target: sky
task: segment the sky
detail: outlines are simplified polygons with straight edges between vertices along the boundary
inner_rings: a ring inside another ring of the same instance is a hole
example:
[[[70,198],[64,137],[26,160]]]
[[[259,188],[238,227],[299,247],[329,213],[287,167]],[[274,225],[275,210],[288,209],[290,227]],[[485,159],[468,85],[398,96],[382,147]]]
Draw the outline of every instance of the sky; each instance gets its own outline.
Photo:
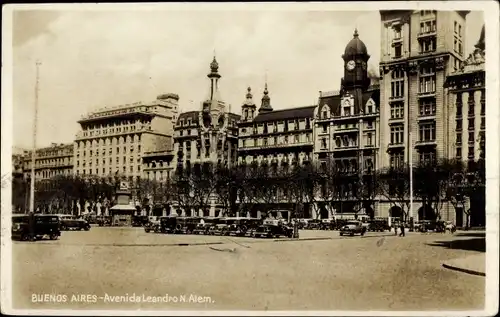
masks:
[[[231,112],[240,113],[240,108],[245,99],[246,89],[251,86],[255,103],[260,104],[266,76],[273,109],[312,105],[317,102],[319,91],[338,90],[343,72],[342,55],[346,45],[352,39],[354,28],[358,29],[359,37],[366,45],[370,54],[369,69],[377,73],[380,53],[380,16],[378,11],[169,11],[84,11],[72,10],[58,11],[14,11],[13,22],[13,146],[28,149],[32,146],[36,70],[35,61],[40,59],[38,129],[37,146],[48,146],[51,142],[62,143],[72,142],[79,128],[77,121],[82,115],[100,108],[141,101],[153,101],[159,93],[178,93],[181,111],[199,110],[203,100],[207,98],[209,87],[209,66],[215,52],[222,78],[219,83],[222,99],[231,105]],[[483,22],[482,12],[470,12],[467,21],[465,49],[468,55],[478,39]]]

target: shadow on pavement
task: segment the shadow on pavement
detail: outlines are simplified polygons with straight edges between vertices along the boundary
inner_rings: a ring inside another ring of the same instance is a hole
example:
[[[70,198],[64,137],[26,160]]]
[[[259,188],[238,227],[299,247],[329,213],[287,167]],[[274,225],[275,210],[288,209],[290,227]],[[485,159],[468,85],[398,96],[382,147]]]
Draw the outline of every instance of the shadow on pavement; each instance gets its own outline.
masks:
[[[484,232],[461,232],[459,233],[455,233],[455,236],[459,236],[463,237],[467,236],[468,237],[486,237],[486,233]]]
[[[471,251],[486,252],[486,238],[473,238],[471,239],[460,239],[448,241],[436,241],[433,243],[426,244],[430,246],[434,246],[445,247],[451,249],[458,249]]]

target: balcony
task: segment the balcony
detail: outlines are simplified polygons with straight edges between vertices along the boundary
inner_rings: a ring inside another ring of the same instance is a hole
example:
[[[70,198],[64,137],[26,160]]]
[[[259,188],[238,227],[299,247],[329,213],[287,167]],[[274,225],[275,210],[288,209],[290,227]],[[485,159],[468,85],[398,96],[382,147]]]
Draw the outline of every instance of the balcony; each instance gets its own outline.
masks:
[[[405,146],[406,145],[402,142],[400,143],[389,143],[388,146],[389,149],[400,148],[404,148]]]
[[[389,100],[390,104],[392,102],[403,101],[405,100],[404,96],[391,96],[390,98],[389,96]]]
[[[418,98],[424,98],[435,97],[436,93],[435,91],[431,91],[429,92],[418,92]]]
[[[338,128],[333,131],[334,134],[346,133],[353,132],[359,132],[359,128],[357,127],[349,127],[347,128]]]
[[[437,33],[436,30],[431,30],[427,31],[423,31],[422,33],[422,31],[417,34],[417,38],[420,39],[429,37],[434,36],[436,36]]]
[[[419,114],[417,121],[436,120],[436,114],[434,113],[425,113],[423,114]]]
[[[343,146],[339,147],[335,147],[333,150],[338,152],[343,151],[355,150],[359,149],[359,147],[356,143],[356,145]]]
[[[436,140],[419,140],[415,142],[415,146],[436,146],[437,144]]]
[[[389,124],[393,124],[404,123],[404,117],[393,117],[389,118]]]

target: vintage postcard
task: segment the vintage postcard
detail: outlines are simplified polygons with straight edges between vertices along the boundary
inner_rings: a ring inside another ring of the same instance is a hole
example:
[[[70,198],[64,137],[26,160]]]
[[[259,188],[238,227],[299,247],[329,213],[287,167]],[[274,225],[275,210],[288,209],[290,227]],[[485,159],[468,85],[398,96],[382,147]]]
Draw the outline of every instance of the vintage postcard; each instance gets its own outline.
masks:
[[[189,3],[4,5],[2,13],[2,110],[1,310],[6,315],[269,315],[492,316],[498,313],[499,175],[499,3],[492,1],[406,2],[278,3]]]

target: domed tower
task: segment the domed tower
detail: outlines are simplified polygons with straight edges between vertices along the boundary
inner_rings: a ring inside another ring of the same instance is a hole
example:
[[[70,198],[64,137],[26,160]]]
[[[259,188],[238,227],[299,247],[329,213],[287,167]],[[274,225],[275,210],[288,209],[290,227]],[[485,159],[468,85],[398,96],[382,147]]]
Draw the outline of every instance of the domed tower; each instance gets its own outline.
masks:
[[[341,90],[345,96],[348,94],[352,96],[354,100],[354,108],[355,113],[358,113],[360,109],[363,109],[362,100],[362,93],[370,86],[370,79],[368,75],[367,64],[370,56],[367,52],[366,45],[359,39],[359,35],[356,28],[353,35],[353,39],[348,43],[342,56],[344,63],[344,76],[342,80],[342,85]]]
[[[261,113],[273,111],[273,109],[271,105],[270,100],[267,84],[267,81],[265,84],[264,94],[261,101],[261,106],[259,109],[259,113]]]
[[[251,87],[248,87],[247,90],[246,99],[243,105],[242,106],[242,116],[241,120],[244,121],[253,121],[256,110],[256,106],[254,102],[253,101],[253,96],[251,92]]]

